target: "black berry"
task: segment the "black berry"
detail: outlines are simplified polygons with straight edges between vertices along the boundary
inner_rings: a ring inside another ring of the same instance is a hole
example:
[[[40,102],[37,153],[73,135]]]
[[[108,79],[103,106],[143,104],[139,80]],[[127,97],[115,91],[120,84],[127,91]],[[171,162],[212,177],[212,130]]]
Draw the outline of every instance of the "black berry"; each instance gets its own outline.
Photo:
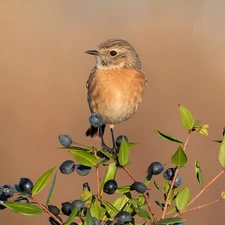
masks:
[[[31,194],[31,193],[33,186],[33,182],[28,178],[21,178],[19,184],[19,188],[21,191],[22,192],[26,194]]]
[[[165,170],[163,174],[163,177],[167,180],[169,181],[173,179],[175,173],[175,169],[173,168],[169,168]]]
[[[48,205],[48,208],[50,212],[56,216],[59,215],[60,211],[61,210],[57,209],[59,208],[53,205]]]
[[[182,182],[182,179],[180,175],[178,174],[177,174],[174,184],[174,186],[172,187],[176,188],[180,186]]]
[[[126,223],[131,222],[132,218],[131,214],[128,212],[124,211],[120,211],[115,217],[116,220],[118,224],[122,225]]]
[[[0,196],[3,198],[7,198],[5,199],[12,197],[14,194],[14,189],[11,185],[5,184],[7,185],[0,186]]]
[[[73,207],[71,202],[63,202],[62,204],[62,208],[61,209],[62,213],[68,216],[71,214],[72,210]]]
[[[147,188],[145,184],[141,182],[135,182],[131,185],[130,189],[133,190],[137,191],[139,193],[144,193],[145,192]]]
[[[159,162],[153,162],[153,164],[152,162],[148,168],[148,173],[152,174],[153,175],[158,175],[162,172],[164,168],[162,164]]]
[[[66,147],[71,145],[73,141],[73,139],[70,135],[62,134],[60,135],[59,135],[58,139],[61,145]]]
[[[85,206],[83,201],[79,200],[74,200],[72,203],[72,207],[74,208],[75,206],[78,210],[79,215],[80,214],[82,210],[83,210]]]
[[[91,167],[87,166],[86,166],[79,164],[76,169],[76,172],[81,176],[85,176],[89,174],[91,170]]]
[[[121,135],[119,135],[116,139],[116,143],[117,147],[121,147],[120,146],[122,142],[122,137],[124,137],[127,143],[128,141],[128,140],[127,136]]]
[[[108,180],[104,185],[103,191],[108,194],[112,194],[115,193],[115,192],[117,188],[117,182],[114,180]]]
[[[61,225],[56,221],[55,221],[53,217],[49,217],[49,220],[52,225]],[[56,216],[56,218],[62,222],[63,222],[62,218],[60,216]]]
[[[74,161],[70,160],[67,160],[65,161],[61,164],[59,168],[61,172],[61,173],[65,174],[69,174],[73,172],[75,169],[75,165]]]
[[[103,120],[101,115],[97,113],[92,113],[89,118],[89,123],[90,121],[91,126],[96,127],[96,128],[102,126],[103,124]]]

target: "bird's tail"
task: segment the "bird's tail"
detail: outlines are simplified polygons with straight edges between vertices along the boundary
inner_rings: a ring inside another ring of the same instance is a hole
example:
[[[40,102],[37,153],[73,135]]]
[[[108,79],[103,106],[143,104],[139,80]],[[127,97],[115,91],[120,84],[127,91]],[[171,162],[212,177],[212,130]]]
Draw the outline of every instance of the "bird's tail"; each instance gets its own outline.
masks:
[[[104,134],[105,126],[106,125],[102,125],[102,126],[101,128],[97,127],[98,128],[91,126],[90,126],[88,130],[86,132],[86,137],[90,138],[94,138],[99,139],[100,137],[100,129],[102,129],[102,135]]]

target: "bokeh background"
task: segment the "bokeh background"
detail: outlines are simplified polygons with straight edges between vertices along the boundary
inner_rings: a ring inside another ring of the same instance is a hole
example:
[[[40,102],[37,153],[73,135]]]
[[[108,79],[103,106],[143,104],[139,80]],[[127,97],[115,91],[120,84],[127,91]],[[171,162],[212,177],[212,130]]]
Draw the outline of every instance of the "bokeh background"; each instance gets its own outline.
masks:
[[[177,102],[191,110],[195,118],[211,126],[208,139],[196,133],[191,136],[187,152],[189,159],[185,169],[180,170],[183,180],[182,187],[189,185],[191,189],[192,198],[201,190],[194,176],[194,159],[198,158],[203,171],[204,182],[208,183],[222,169],[218,161],[219,145],[211,141],[222,138],[222,130],[225,125],[224,89],[225,85],[225,2],[218,0],[188,0],[184,1],[174,0],[170,1],[146,0],[132,1],[128,0],[118,1],[79,1],[75,0],[53,1],[38,1],[26,0],[16,1],[0,0],[0,6],[0,119],[1,123],[0,130],[0,169],[1,185],[18,183],[21,177],[28,177],[34,181],[44,172],[55,165],[59,166],[65,159],[73,159],[67,151],[56,149],[60,147],[58,140],[59,134],[71,134],[76,142],[86,145],[101,146],[99,141],[87,139],[84,134],[89,125],[88,118],[90,113],[86,100],[86,81],[95,63],[94,57],[84,54],[85,50],[96,48],[102,42],[113,37],[126,39],[135,47],[142,61],[149,83],[142,103],[138,111],[130,120],[116,126],[115,131],[116,135],[123,134],[127,135],[130,141],[136,141],[141,144],[132,149],[130,172],[140,181],[144,179],[146,169],[152,161],[168,162],[177,148],[176,144],[165,142],[152,131],[157,129],[185,140],[187,133],[180,121]],[[94,169],[88,177],[80,177],[75,173],[68,176],[58,174],[57,184],[52,203],[59,206],[61,202],[77,199],[82,191],[82,183],[88,181],[93,191],[97,190]],[[225,202],[185,215],[185,225],[193,225],[224,224]],[[7,225],[15,223],[25,225],[32,224],[49,224],[47,215],[32,217],[26,217],[5,210],[0,212],[0,222]],[[224,187],[224,175],[192,205],[196,206],[218,199]],[[150,191],[152,203],[159,219],[161,210],[154,203],[155,199],[163,200],[157,191]],[[122,171],[118,171],[118,185],[130,184],[132,180]],[[36,197],[44,204],[48,188]],[[109,144],[110,136],[107,130],[105,139]],[[162,176],[157,176],[156,180],[162,183]],[[149,188],[154,188],[152,183]]]

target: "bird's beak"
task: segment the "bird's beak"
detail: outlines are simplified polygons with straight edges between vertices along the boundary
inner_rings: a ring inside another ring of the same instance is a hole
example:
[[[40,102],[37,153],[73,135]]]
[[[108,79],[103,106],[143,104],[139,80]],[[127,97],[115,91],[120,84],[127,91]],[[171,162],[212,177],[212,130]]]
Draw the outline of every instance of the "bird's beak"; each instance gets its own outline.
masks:
[[[95,56],[99,55],[99,52],[96,50],[88,50],[86,51],[85,52],[85,53],[93,55],[97,55]]]

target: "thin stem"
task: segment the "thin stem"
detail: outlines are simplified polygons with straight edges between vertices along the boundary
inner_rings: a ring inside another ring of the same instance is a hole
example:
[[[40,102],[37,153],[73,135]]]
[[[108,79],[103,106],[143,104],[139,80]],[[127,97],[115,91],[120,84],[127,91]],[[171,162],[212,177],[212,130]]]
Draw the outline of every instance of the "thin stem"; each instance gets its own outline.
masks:
[[[212,202],[202,205],[192,208],[183,212],[178,213],[178,215],[183,215],[196,210],[200,210],[201,209],[215,204],[220,202],[222,199],[220,199],[222,198],[218,199]],[[177,215],[173,216],[176,217],[176,216]]]
[[[50,215],[58,224],[63,225],[63,222],[59,220],[56,216],[49,211],[47,207],[37,201],[33,196],[29,196],[30,200],[31,199],[40,206],[43,210],[44,211]]]
[[[157,219],[152,207],[145,193],[144,192],[143,196],[145,200],[145,201],[147,204],[149,210],[155,222],[157,221]]]
[[[225,171],[225,166],[222,171],[210,181],[207,185],[203,187],[199,193],[189,202],[186,208],[192,204],[197,198],[201,196],[201,193],[202,195],[204,191],[205,192],[207,188],[213,184]],[[178,213],[173,217],[176,217],[181,214],[183,214],[182,211]]]
[[[97,187],[97,199],[100,199],[101,198],[100,191],[100,176],[99,169],[99,165],[96,165],[96,173]],[[97,150],[94,150],[94,155],[97,156]],[[98,201],[98,204],[100,208],[100,201]]]
[[[96,172],[97,186],[97,198],[100,199],[101,198],[100,193],[100,180],[99,171],[99,167],[97,164],[96,168]],[[100,203],[99,201],[99,205],[100,207]]]
[[[136,180],[130,172],[124,167],[121,168],[129,175],[131,179],[135,182]]]
[[[169,204],[168,204],[171,193],[175,182],[175,180],[179,171],[179,167],[176,167],[175,173],[170,187],[168,192],[167,195],[165,203],[165,205],[161,219],[164,219],[166,215],[166,214]],[[185,151],[187,147],[188,142],[191,134],[191,130],[189,130],[188,135],[184,144],[183,145],[183,151]]]

